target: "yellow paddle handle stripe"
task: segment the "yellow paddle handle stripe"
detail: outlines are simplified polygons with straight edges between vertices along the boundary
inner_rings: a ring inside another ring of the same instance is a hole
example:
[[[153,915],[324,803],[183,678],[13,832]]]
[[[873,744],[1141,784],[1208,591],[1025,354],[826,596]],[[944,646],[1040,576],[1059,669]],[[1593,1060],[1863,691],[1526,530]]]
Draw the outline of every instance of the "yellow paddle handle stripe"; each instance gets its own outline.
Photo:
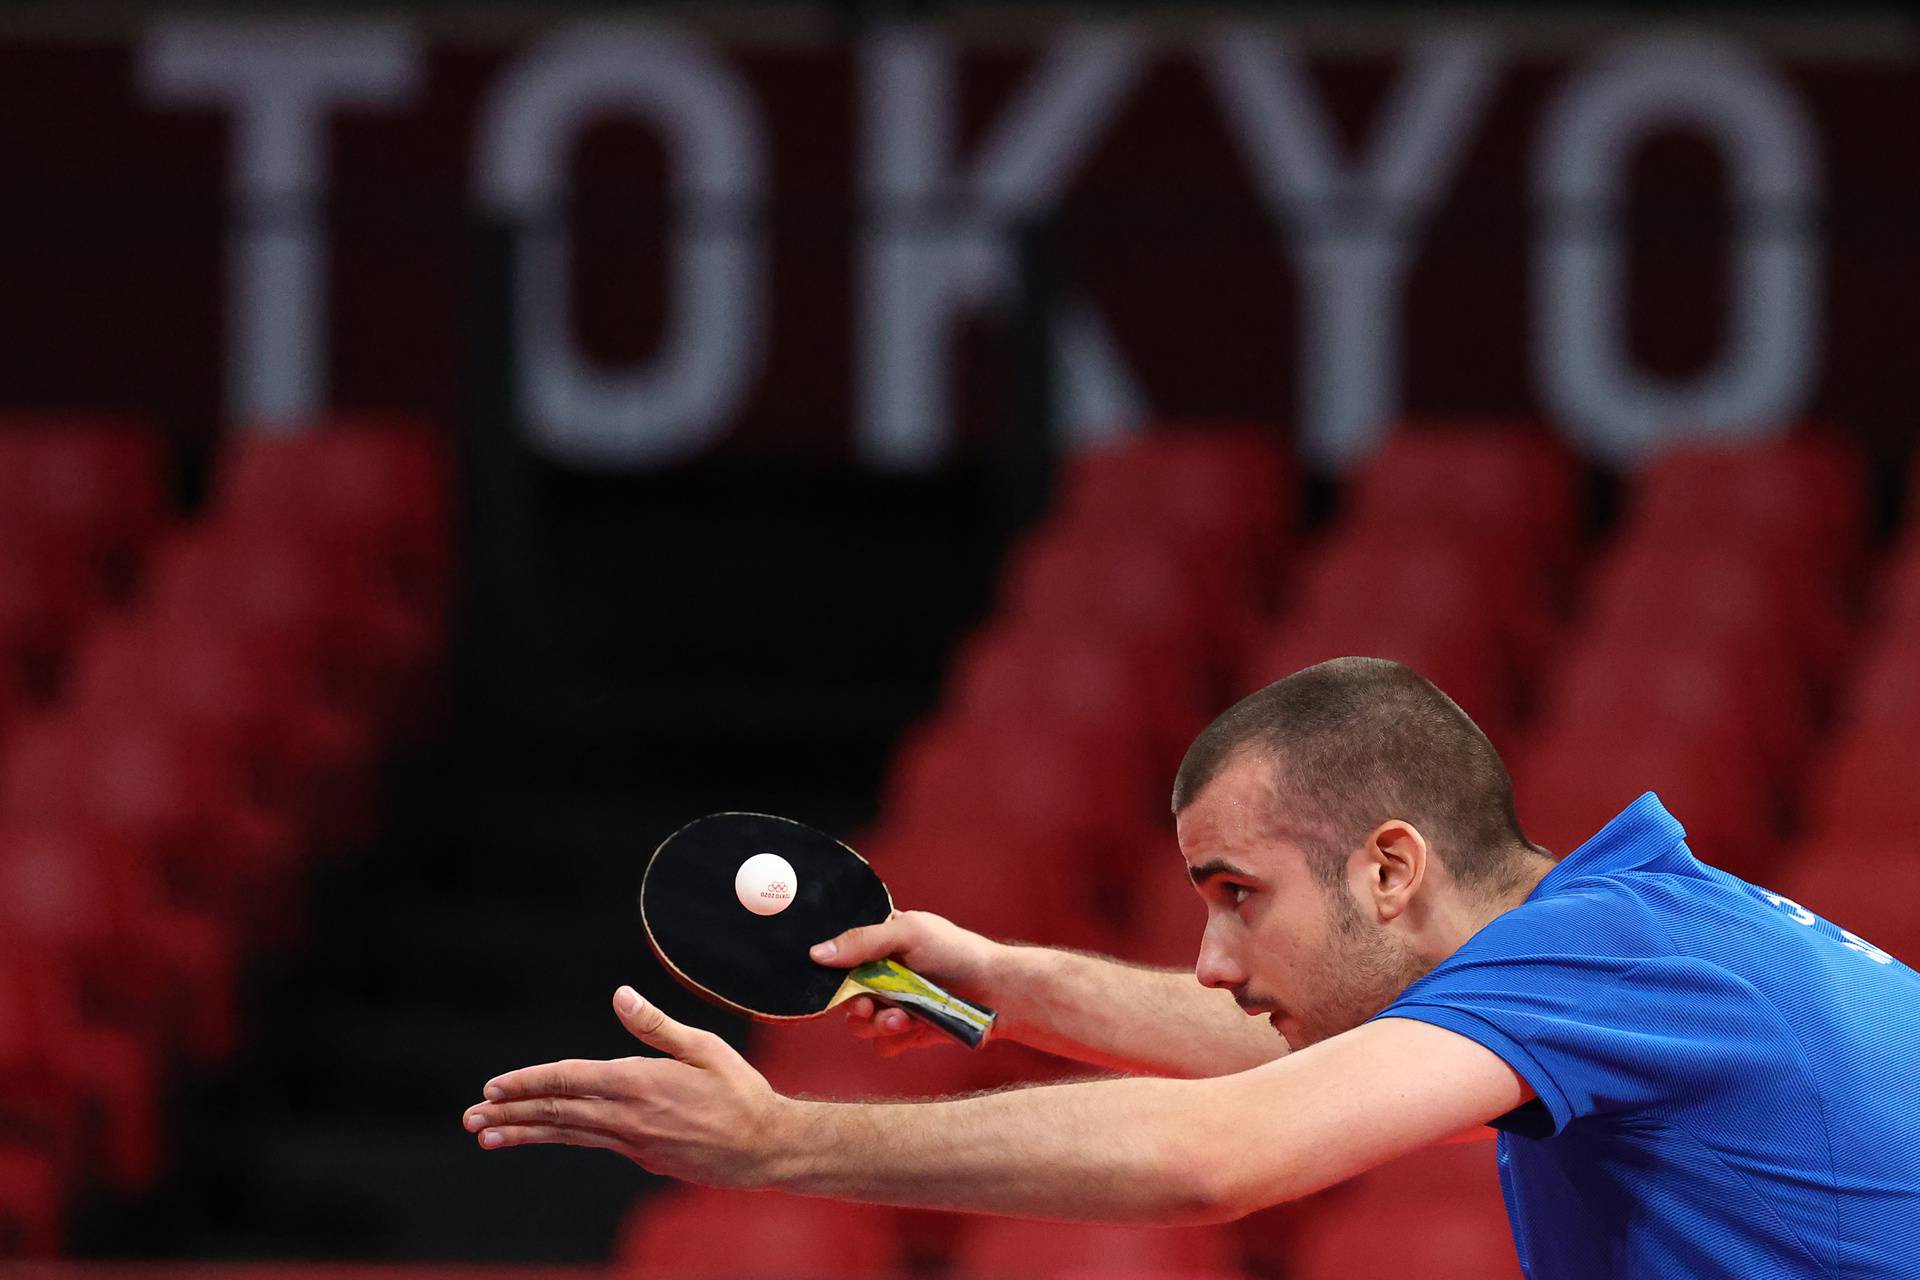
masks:
[[[849,982],[888,1003],[901,1008],[969,1047],[978,1047],[988,1037],[995,1020],[995,1011],[954,996],[895,961],[889,959],[866,963],[855,968],[848,975]]]

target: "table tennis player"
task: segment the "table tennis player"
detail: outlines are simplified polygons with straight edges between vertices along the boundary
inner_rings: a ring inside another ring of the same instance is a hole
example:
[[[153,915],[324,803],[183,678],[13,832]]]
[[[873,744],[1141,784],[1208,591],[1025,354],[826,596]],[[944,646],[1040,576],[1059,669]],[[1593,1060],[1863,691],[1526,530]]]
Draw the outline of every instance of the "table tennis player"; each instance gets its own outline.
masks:
[[[1522,1264],[1532,1277],[1915,1277],[1920,1264],[1920,976],[1879,949],[1781,898],[1696,860],[1679,821],[1648,793],[1563,858],[1529,842],[1516,819],[1510,777],[1489,741],[1457,706],[1411,669],[1377,659],[1341,659],[1298,672],[1233,705],[1194,740],[1173,785],[1178,844],[1209,914],[1193,974],[999,941],[911,910],[826,942],[816,958],[841,967],[885,955],[999,1011],[998,1035],[1134,1074],[926,1103],[834,1103],[784,1098],[716,1035],[676,1023],[623,987],[613,1003],[628,1030],[669,1057],[557,1062],[497,1076],[465,1120],[485,1148],[552,1142],[613,1149],[657,1172],[701,1183],[1003,1214],[1158,1223],[1221,1221],[1314,1191],[1434,1142],[1485,1126],[1498,1132],[1501,1177]],[[863,1000],[852,1006],[854,1028],[894,1052],[935,1035]],[[1888,831],[1889,856],[1909,856],[1906,831]]]

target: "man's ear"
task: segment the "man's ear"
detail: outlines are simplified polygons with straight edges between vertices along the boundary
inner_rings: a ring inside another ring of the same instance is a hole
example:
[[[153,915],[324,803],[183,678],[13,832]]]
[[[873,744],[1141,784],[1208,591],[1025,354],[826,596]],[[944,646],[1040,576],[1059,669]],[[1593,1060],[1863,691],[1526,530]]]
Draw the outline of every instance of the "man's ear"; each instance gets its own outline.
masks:
[[[1379,919],[1386,921],[1399,917],[1408,907],[1426,879],[1430,852],[1423,835],[1410,823],[1396,819],[1383,823],[1373,831],[1359,852],[1365,871],[1364,889]]]

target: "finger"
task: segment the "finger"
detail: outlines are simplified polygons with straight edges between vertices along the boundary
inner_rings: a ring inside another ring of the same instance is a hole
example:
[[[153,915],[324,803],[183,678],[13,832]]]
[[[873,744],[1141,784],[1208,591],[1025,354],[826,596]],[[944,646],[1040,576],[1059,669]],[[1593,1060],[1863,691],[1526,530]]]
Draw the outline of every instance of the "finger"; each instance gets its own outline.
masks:
[[[485,1149],[498,1149],[516,1146],[547,1144],[567,1145],[624,1151],[624,1142],[613,1134],[596,1129],[548,1125],[513,1125],[483,1129],[476,1140]]]
[[[697,1065],[709,1063],[722,1053],[731,1053],[721,1038],[710,1032],[682,1024],[670,1018],[657,1006],[645,1001],[629,986],[622,986],[616,991],[613,1002],[615,1010],[623,1024],[637,1039],[678,1059]]]
[[[482,1095],[490,1101],[502,1101],[528,1097],[559,1096],[616,1098],[624,1095],[625,1077],[632,1064],[591,1060],[571,1059],[519,1069],[494,1078],[485,1085]]]
[[[916,1026],[909,1033],[887,1035],[875,1038],[872,1042],[877,1053],[885,1059],[918,1049],[941,1046],[950,1042],[945,1035],[930,1028]]]
[[[869,996],[858,996],[849,1001],[847,1021],[849,1029],[856,1038],[872,1039],[887,1033],[876,1022],[876,1014],[885,1007]]]
[[[912,1018],[902,1010],[884,1005],[865,996],[850,1000],[849,1029],[856,1038],[871,1040],[886,1038],[903,1034],[912,1029],[914,1025]],[[859,1006],[865,1006],[864,1013]]]
[[[812,947],[808,953],[818,963],[832,967],[843,968],[890,956],[902,948],[901,932],[893,919],[872,925],[856,927]]]
[[[463,1118],[463,1125],[470,1133],[508,1125],[541,1124],[556,1126],[591,1128],[611,1132],[619,1129],[619,1104],[599,1099],[560,1098],[551,1096],[503,1103],[484,1103],[469,1109]]]
[[[898,1009],[883,1009],[880,1013],[862,1022],[850,1023],[851,1032],[858,1038],[869,1040],[884,1040],[896,1038],[913,1030],[913,1019]]]

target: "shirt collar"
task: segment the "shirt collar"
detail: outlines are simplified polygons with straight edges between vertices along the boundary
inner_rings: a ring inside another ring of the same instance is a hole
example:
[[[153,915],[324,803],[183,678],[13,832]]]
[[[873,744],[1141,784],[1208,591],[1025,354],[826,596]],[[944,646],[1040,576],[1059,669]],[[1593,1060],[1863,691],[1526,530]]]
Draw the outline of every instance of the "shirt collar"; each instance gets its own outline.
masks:
[[[1680,822],[1667,811],[1655,792],[1646,791],[1611,820],[1602,829],[1566,856],[1538,883],[1528,900],[1582,873],[1601,867],[1636,866],[1668,851],[1684,841],[1686,831]]]

